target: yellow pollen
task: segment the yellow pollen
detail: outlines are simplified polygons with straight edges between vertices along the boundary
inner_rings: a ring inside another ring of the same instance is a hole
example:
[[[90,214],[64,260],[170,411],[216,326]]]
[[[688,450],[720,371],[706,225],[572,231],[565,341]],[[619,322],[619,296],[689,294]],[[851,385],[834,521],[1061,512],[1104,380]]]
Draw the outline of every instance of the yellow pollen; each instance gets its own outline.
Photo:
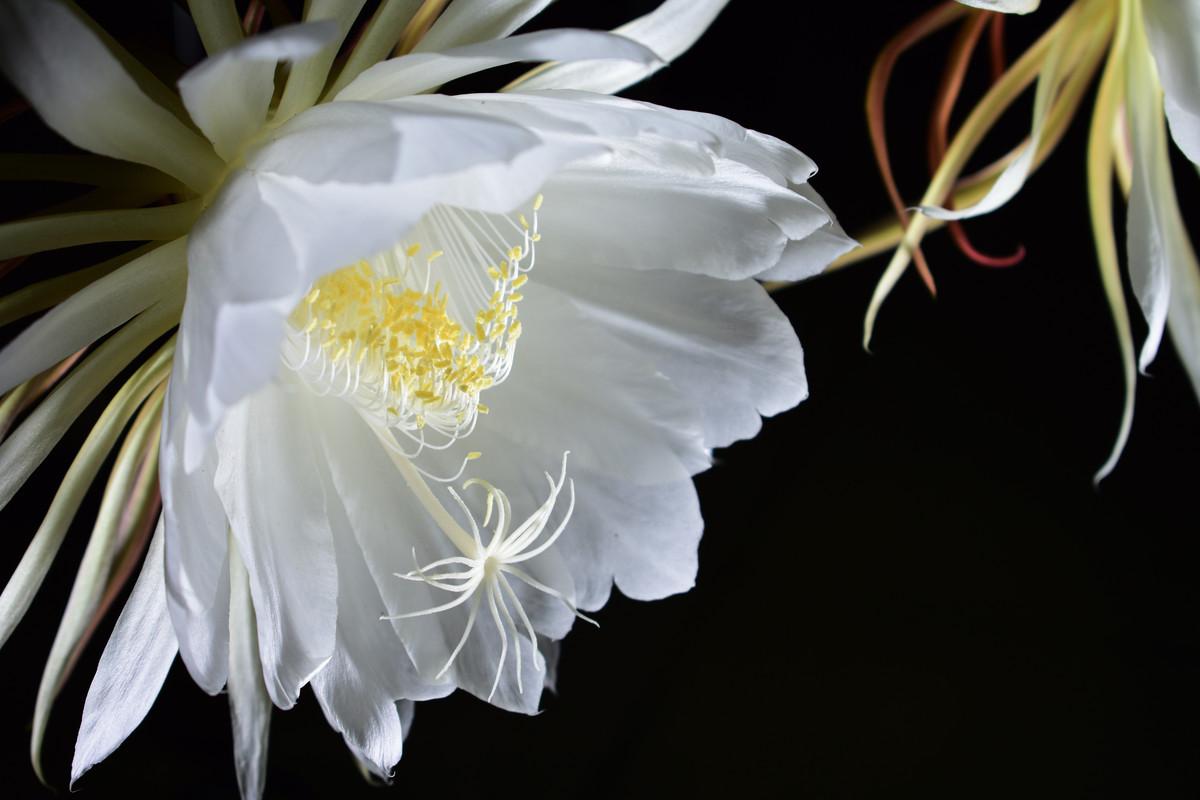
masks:
[[[317,394],[345,397],[376,424],[408,437],[417,447],[410,452],[400,445],[406,457],[471,433],[478,415],[489,413],[480,393],[505,380],[512,366],[516,343],[522,332],[517,310],[534,261],[533,242],[538,239],[540,195],[529,213],[503,217],[437,206],[414,230],[415,238],[371,259],[351,264],[316,280],[288,317],[291,330],[283,357],[288,366],[302,375]],[[506,228],[518,237],[518,245],[499,231]],[[428,234],[447,251],[429,247]],[[449,263],[431,264],[445,254]],[[465,461],[480,457],[472,451]]]

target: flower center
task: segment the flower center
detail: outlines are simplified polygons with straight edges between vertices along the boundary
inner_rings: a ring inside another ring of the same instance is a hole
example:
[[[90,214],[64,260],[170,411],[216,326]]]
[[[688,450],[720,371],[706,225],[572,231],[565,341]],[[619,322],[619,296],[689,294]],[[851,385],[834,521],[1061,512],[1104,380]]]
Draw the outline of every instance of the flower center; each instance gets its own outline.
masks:
[[[521,331],[518,315],[519,291],[534,263],[540,195],[533,203],[531,225],[522,213],[513,218],[441,206],[433,208],[395,249],[320,277],[290,316],[283,360],[319,393],[347,397],[367,418],[416,442],[417,448],[446,446],[472,431],[478,415],[489,410],[480,400],[481,392],[503,381],[509,373]]]

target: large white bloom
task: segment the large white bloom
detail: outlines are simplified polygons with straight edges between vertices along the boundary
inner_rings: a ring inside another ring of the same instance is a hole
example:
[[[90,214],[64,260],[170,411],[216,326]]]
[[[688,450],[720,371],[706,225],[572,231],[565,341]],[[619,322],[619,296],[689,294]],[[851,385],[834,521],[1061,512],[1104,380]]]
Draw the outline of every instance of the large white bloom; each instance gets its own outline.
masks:
[[[582,90],[616,91],[687,47],[724,5],[673,1],[622,30],[651,46],[608,34],[558,30],[506,37],[545,3],[455,0],[411,53],[367,68],[358,54],[379,44],[368,29],[340,75],[327,79],[333,56],[362,3],[311,3],[310,21],[237,42],[216,18],[197,17],[211,56],[179,81],[180,109],[153,97],[74,12],[57,3],[5,0],[1,65],[46,121],[80,148],[146,165],[175,180],[182,203],[152,212],[165,233],[145,236],[146,220],[68,221],[8,238],[22,254],[65,243],[154,238],[169,240],[84,287],[20,335],[4,354],[0,382],[6,390],[116,328],[78,371],[93,370],[70,387],[95,391],[112,377],[101,357],[121,365],[177,322],[187,278],[181,325],[131,396],[164,407],[160,468],[164,513],[136,587],[103,656],[87,702],[73,772],[76,777],[114,749],[146,713],[177,651],[202,689],[229,690],[242,791],[259,792],[270,705],[289,708],[309,683],[330,722],[369,768],[385,776],[400,755],[409,704],[462,688],[507,709],[534,712],[545,680],[545,649],[565,634],[580,611],[601,608],[615,584],[631,598],[656,599],[691,587],[702,525],[691,476],[709,466],[711,450],[757,433],[761,417],[788,409],[806,396],[801,350],[793,331],[756,279],[808,277],[852,245],[807,182],[816,168],[798,150],[720,118],[632,102]],[[514,61],[557,61],[517,93],[456,96],[427,94],[452,79]],[[17,487],[65,428],[51,411],[24,424],[0,451]],[[44,576],[42,556],[7,595],[19,605]],[[401,30],[385,3],[371,24]],[[282,61],[291,71],[276,105],[275,74]],[[62,532],[54,527],[39,546],[52,553]],[[469,475],[462,493],[445,484]]]

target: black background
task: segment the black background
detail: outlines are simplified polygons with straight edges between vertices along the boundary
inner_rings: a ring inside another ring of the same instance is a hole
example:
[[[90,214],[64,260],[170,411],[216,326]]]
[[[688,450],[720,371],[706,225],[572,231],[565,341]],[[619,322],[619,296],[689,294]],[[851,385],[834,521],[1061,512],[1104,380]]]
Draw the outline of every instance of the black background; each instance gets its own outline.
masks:
[[[1084,182],[1084,125],[1079,123],[1014,204],[969,227],[979,245],[1004,253],[1023,242],[1030,257],[1009,271],[974,267],[936,234],[926,245],[941,291],[932,301],[912,274],[904,278],[880,317],[872,356],[859,345],[862,314],[883,263],[879,258],[778,294],[805,347],[812,397],[796,410],[767,422],[759,438],[718,453],[718,466],[697,478],[707,523],[697,587],[686,595],[647,605],[617,597],[599,614],[600,630],[578,627],[563,647],[559,691],[536,718],[505,714],[463,694],[421,706],[391,790],[368,787],[310,695],[272,721],[268,798],[373,797],[775,795],[803,797],[1195,797],[1200,791],[1197,756],[1198,610],[1194,513],[1200,428],[1196,399],[1169,345],[1141,381],[1132,440],[1115,473],[1097,489],[1091,482],[1117,431],[1122,394],[1118,355],[1092,252]],[[794,143],[821,164],[815,183],[851,233],[884,215],[887,202],[870,157],[862,107],[870,61],[891,33],[930,2],[760,3],[735,1],[692,52],[627,95],[726,116]],[[149,717],[121,748],[79,783],[82,798],[235,796],[226,702],[198,691],[177,663]],[[77,524],[30,615],[0,654],[2,795],[50,797],[34,780],[25,754],[36,686],[88,528]],[[943,34],[901,62],[888,107],[897,172],[910,202],[924,188],[924,124],[950,37]],[[45,759],[50,779],[63,793],[84,694],[108,625],[63,693],[50,723]],[[48,467],[1,519],[0,564],[14,566],[55,486]],[[610,27],[653,7],[654,3],[561,0],[537,24]],[[106,27],[135,38],[169,31],[170,7],[164,3],[91,5]],[[988,146],[994,156],[1018,141],[1029,124],[1027,102]],[[1012,46],[1031,40],[1062,2],[1009,25]],[[1178,169],[1185,217],[1195,218],[1195,174]],[[978,69],[967,88],[977,96],[986,71]]]

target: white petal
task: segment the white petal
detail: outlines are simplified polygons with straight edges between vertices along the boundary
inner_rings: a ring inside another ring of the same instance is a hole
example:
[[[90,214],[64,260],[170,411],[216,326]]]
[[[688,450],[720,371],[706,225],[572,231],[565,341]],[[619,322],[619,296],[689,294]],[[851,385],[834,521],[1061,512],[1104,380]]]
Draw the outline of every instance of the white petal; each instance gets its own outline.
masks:
[[[477,597],[481,598],[478,615],[467,645],[459,655],[453,666],[454,679],[460,688],[504,710],[528,714],[537,714],[544,683],[544,659],[540,652],[532,648],[528,639],[522,633],[515,637],[506,629],[507,648],[499,683],[495,684],[496,675],[502,649],[500,631],[493,618],[485,592],[481,590]],[[515,650],[518,645],[521,649],[520,689],[518,685]],[[458,633],[462,632],[461,622],[452,627]],[[455,616],[466,617],[465,611]],[[497,687],[493,695],[492,690],[494,683]]]
[[[538,257],[553,263],[570,259],[582,268],[674,269],[731,279],[755,276],[778,265],[790,241],[802,239],[826,225],[829,217],[810,201],[739,162],[713,157],[710,174],[685,167],[682,160],[674,160],[666,170],[661,165],[672,148],[664,143],[655,147],[658,164],[627,151],[615,153],[612,158],[573,164],[552,177],[543,190],[546,201],[541,213],[543,234]]]
[[[274,704],[287,710],[295,703],[300,689],[333,655],[337,612],[337,575],[325,487],[315,466],[320,455],[304,403],[283,386],[270,385],[233,408],[218,434],[218,465],[214,483],[248,572],[257,620],[259,649],[268,691]]]
[[[452,98],[458,104],[524,124],[546,135],[578,136],[584,133],[602,137],[611,153],[574,162],[551,177],[542,190],[547,200],[541,212],[545,233],[537,257],[555,261],[571,259],[600,269],[613,265],[636,269],[668,268],[732,278],[754,276],[777,266],[790,242],[828,228],[832,220],[823,205],[788,187],[805,182],[816,168],[808,158],[777,139],[750,131],[720,117],[673,110],[611,97],[578,92],[554,92],[542,94],[478,95]],[[416,101],[430,107],[452,100],[428,98]]]
[[[216,151],[226,161],[233,160],[241,146],[263,126],[275,88],[274,75],[279,62],[297,62],[316,53],[337,34],[337,25],[327,20],[314,23],[287,25],[248,39],[202,62],[187,72],[179,81],[179,90],[192,119],[213,144]]]
[[[752,279],[728,281],[670,271],[633,272],[619,269],[579,271],[572,265],[546,264],[537,276],[574,298],[593,319],[641,353],[702,410],[705,447],[723,447],[758,433],[762,418],[792,408],[808,396],[802,350],[792,326],[759,283]]]
[[[575,89],[606,93],[615,93],[651,75],[686,52],[705,31],[729,0],[665,0],[655,10],[617,28],[613,32],[643,44],[658,55],[663,61],[651,64],[607,61],[579,61],[556,64],[518,80],[513,88],[523,91],[551,89]]]
[[[322,429],[330,473],[348,521],[384,606],[375,615],[424,610],[446,602],[445,594],[421,583],[401,580],[393,574],[414,569],[414,550],[418,551],[422,563],[455,554],[402,479],[377,436],[347,403],[328,397],[321,412]],[[427,680],[444,664],[458,636],[445,628],[441,615],[395,622],[391,627],[399,633],[408,655]],[[446,685],[450,680],[428,682]],[[446,503],[450,496],[441,494]]]
[[[368,763],[372,772],[383,777],[390,777],[392,767],[398,762],[402,754],[404,738],[401,723],[395,703],[367,679],[357,674],[355,662],[344,655],[340,646],[329,664],[312,679],[314,692],[330,726],[342,733],[347,745],[356,756]],[[390,627],[376,619],[376,623],[387,630],[388,635],[395,636]],[[407,660],[407,656],[400,647],[402,657]]]
[[[830,221],[803,239],[789,242],[778,264],[756,276],[761,281],[796,281],[803,280],[821,273],[837,258],[859,246],[857,242],[848,236],[838,222],[834,213],[811,186],[801,185],[793,188],[827,213]]]
[[[0,5],[0,69],[53,129],[75,145],[99,154],[156,167],[198,191],[206,190],[221,168],[220,162],[208,144],[171,113],[150,99],[79,15],[58,2],[43,0],[4,0]]]
[[[458,553],[437,529],[393,465],[386,450],[364,422],[345,404],[330,397],[320,414],[331,474],[370,573],[383,600],[386,614],[409,613],[431,608],[449,602],[448,593],[414,581],[399,579],[393,574]],[[425,696],[435,696],[445,690],[431,684],[456,685],[482,698],[488,697],[496,672],[500,641],[484,599],[465,647],[442,677],[437,677],[466,628],[468,607],[391,622],[428,686]],[[492,702],[500,707],[530,713],[536,710],[541,688],[541,676],[531,658],[523,658],[523,694],[517,690],[511,639],[507,660],[500,685]],[[453,503],[448,493],[436,484],[434,490],[445,505]],[[532,512],[532,505],[516,510],[518,514]],[[539,474],[543,493],[546,484]]]
[[[176,639],[166,608],[163,569],[163,524],[160,518],[138,578],[103,652],[86,698],[72,765],[71,784],[75,783],[91,767],[111,754],[142,721],[158,694],[177,653]]]
[[[544,685],[546,689],[553,693],[557,693],[558,673],[561,654],[561,642],[547,639],[539,642],[539,647],[542,652],[545,663],[545,676]]]
[[[547,6],[551,0],[453,0],[417,45],[416,52],[432,52],[488,40],[504,38],[517,29]]]
[[[272,707],[265,683],[258,649],[257,628],[248,575],[236,547],[231,546],[229,552],[230,588],[228,697],[233,738],[234,760],[242,800],[257,800],[262,796],[266,775],[270,721]]]
[[[1007,13],[1027,14],[1038,8],[1040,0],[957,0],[965,5],[992,11]]]
[[[533,280],[524,287],[520,313],[523,331],[510,379],[483,395],[491,411],[480,426],[503,426],[505,436],[538,454],[536,475],[557,461],[565,450],[571,451],[571,465],[640,484],[654,484],[684,479],[710,465],[709,455],[703,439],[703,421],[694,400],[664,375],[649,354],[613,335],[605,326],[583,314],[568,295]],[[543,261],[539,252],[537,272],[554,270],[553,262]],[[480,462],[480,472],[487,474],[488,464]]]
[[[1190,378],[1197,397],[1200,398],[1200,265],[1193,250],[1188,260],[1171,262],[1173,267],[1171,299],[1168,315],[1168,325],[1175,348]]]
[[[577,491],[580,495],[570,535],[564,532],[561,551],[574,576],[580,608],[597,609],[605,603],[613,582],[628,597],[638,600],[654,600],[687,591],[694,586],[698,565],[698,545],[704,528],[694,484],[689,480],[651,486],[638,486],[603,476],[581,474],[577,479]]]
[[[1133,154],[1132,183],[1127,220],[1127,242],[1131,284],[1147,321],[1148,333],[1139,357],[1139,366],[1144,371],[1156,355],[1165,326],[1170,301],[1172,272],[1178,269],[1189,269],[1195,260],[1174,192],[1161,99],[1154,76],[1154,64],[1140,25],[1135,22],[1132,28],[1127,59],[1127,83],[1126,103]]]
[[[1193,0],[1144,0],[1143,7],[1147,34],[1166,96],[1165,109],[1174,141],[1194,164],[1200,165],[1200,94],[1197,90],[1197,77],[1200,73],[1200,4]]]
[[[658,61],[655,53],[630,39],[601,32],[567,29],[552,29],[451,49],[440,53],[422,52],[384,61],[370,68],[337,95],[336,100],[390,100],[427,91],[451,81],[480,71],[521,61],[599,59],[604,63],[614,60],[641,68]]]
[[[379,618],[386,609],[340,502],[333,506],[339,589],[337,644],[332,660],[312,679],[313,690],[330,725],[341,732],[352,752],[369,763],[374,773],[387,777],[400,757],[404,738],[396,704],[400,698],[429,699],[446,695],[454,688],[448,684],[431,684],[423,682],[392,626]],[[329,461],[354,459],[354,452],[337,452],[348,444],[323,433],[322,441]],[[353,413],[345,403],[312,399],[335,413]]]
[[[415,703],[411,701],[399,701],[396,705],[403,729],[403,735],[406,740],[411,730],[415,714]]]
[[[389,104],[335,103],[316,108],[285,125],[276,140],[251,159],[250,170],[232,179],[189,237],[189,284],[180,345],[187,351],[188,406],[198,423],[198,438],[186,442],[185,465],[194,469],[224,409],[264,384],[277,369],[284,320],[316,277],[391,247],[435,202],[505,212],[534,194],[547,175],[565,161],[598,150],[596,142],[542,142],[535,134],[504,121],[461,112],[432,113],[400,102]]]
[[[178,239],[153,250],[80,289],[25,329],[0,353],[0,393],[5,392],[100,338],[169,294],[182,294],[185,263],[185,239]]]
[[[165,565],[168,606],[177,634],[181,656],[194,681],[209,694],[217,694],[226,683],[229,663],[228,652],[229,609],[228,522],[213,485],[216,468],[216,454],[210,451],[199,467],[191,473],[184,471],[182,461],[183,443],[189,427],[194,426],[187,411],[178,377],[169,382],[164,412],[164,432],[160,449],[159,481],[162,495],[165,537]],[[182,373],[179,362],[182,356],[177,346],[176,377]]]

